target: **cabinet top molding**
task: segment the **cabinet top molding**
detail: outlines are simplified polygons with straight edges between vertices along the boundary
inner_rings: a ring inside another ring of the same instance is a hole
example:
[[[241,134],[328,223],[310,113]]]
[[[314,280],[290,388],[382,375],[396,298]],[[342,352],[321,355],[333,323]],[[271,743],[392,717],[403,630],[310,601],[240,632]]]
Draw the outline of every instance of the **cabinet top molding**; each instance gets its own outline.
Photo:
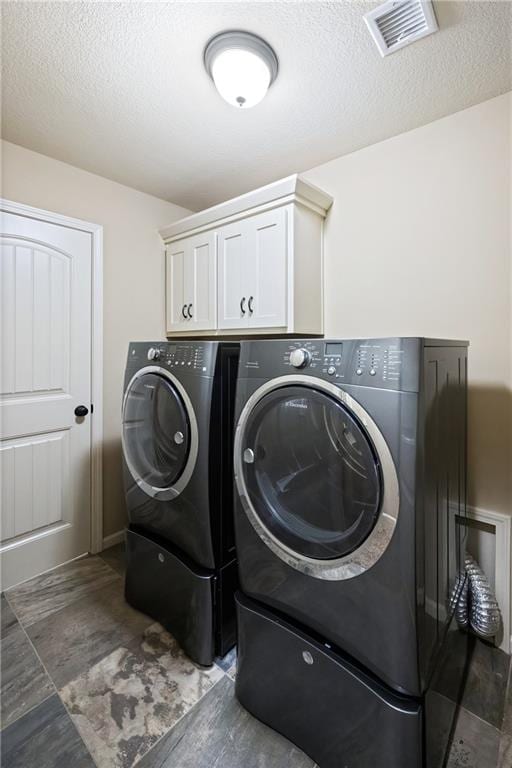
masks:
[[[320,189],[301,178],[297,173],[290,176],[183,218],[159,230],[160,235],[165,242],[170,242],[174,240],[210,229],[218,225],[237,220],[251,214],[289,203],[296,203],[312,209],[321,216],[325,217],[333,201],[332,197]]]

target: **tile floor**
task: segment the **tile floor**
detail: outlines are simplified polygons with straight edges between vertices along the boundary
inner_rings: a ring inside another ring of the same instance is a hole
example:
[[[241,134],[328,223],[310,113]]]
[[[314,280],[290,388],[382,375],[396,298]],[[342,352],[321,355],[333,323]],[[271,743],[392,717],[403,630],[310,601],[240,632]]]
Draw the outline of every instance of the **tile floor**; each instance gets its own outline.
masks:
[[[171,636],[147,617],[130,608],[123,599],[124,552],[120,545],[95,556],[71,563],[8,591],[1,599],[1,648],[2,670],[1,707],[2,729],[1,763],[4,768],[128,768],[136,764],[142,768],[315,768],[311,760],[286,740],[250,716],[234,698],[235,658],[234,651],[207,670],[197,666],[184,656]],[[505,704],[510,657],[481,642],[477,643],[448,768],[512,768],[512,684]]]

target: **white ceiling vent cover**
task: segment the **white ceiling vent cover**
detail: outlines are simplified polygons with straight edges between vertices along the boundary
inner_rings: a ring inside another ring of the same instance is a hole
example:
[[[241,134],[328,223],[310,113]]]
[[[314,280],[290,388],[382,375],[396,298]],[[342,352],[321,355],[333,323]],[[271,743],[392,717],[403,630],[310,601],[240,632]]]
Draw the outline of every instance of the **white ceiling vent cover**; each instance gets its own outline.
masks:
[[[364,19],[375,42],[382,56],[388,55],[421,38],[438,31],[438,27],[431,0],[392,0],[383,4],[364,15]]]

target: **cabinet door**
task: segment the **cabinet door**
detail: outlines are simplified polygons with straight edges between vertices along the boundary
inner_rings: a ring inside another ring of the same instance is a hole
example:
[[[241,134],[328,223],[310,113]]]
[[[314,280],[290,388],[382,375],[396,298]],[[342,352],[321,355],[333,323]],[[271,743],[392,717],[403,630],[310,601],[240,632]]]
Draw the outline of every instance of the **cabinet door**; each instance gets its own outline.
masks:
[[[268,328],[288,326],[288,296],[287,211],[284,207],[275,210],[256,215],[248,219],[250,247],[247,252],[250,257],[248,265],[250,277],[250,287],[248,301],[250,327]]]
[[[186,288],[186,273],[187,261],[186,257],[187,245],[187,241],[183,240],[168,246],[166,250],[166,327],[168,332],[184,331],[188,326],[186,308],[187,303]]]
[[[218,329],[247,328],[249,315],[248,306],[248,269],[250,234],[246,219],[221,228],[218,233]]]
[[[187,314],[191,316],[188,323],[189,328],[196,330],[210,330],[216,328],[216,298],[217,290],[216,267],[216,232],[207,232],[190,238],[186,252],[186,272],[190,276],[185,281],[186,290]]]

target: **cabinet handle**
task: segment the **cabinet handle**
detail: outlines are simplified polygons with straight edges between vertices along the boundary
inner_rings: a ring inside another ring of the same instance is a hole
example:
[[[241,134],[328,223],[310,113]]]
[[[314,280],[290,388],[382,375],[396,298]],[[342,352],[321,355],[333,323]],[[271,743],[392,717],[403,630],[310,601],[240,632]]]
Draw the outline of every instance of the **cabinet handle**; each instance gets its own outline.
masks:
[[[245,305],[246,298],[244,297],[243,297],[240,302],[240,308],[242,315],[244,315],[246,314]]]
[[[192,309],[193,305],[191,302],[188,306],[188,318],[191,319],[192,319],[193,315],[192,314]]]
[[[182,308],[182,315],[184,319],[187,319],[186,308],[187,305],[185,303]]]
[[[251,296],[248,301],[248,308],[251,315],[253,314],[253,302],[254,300],[253,296]]]

